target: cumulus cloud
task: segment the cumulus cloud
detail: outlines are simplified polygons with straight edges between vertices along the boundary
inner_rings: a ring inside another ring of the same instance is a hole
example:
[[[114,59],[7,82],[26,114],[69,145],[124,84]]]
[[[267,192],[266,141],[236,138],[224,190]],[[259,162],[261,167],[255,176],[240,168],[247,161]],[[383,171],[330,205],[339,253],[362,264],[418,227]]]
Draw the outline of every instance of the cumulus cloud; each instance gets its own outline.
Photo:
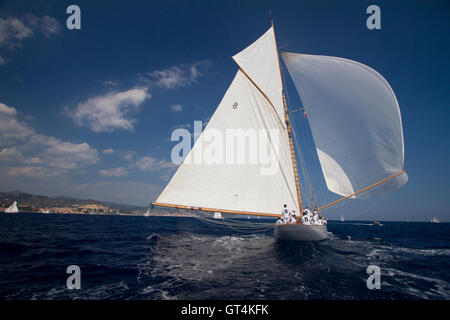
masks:
[[[16,109],[8,106],[0,102],[0,146],[7,146],[14,145],[18,141],[22,141],[34,133],[35,132],[31,129],[23,122],[18,120],[17,113]]]
[[[163,159],[159,160],[151,157],[149,156],[145,156],[147,157],[143,157],[135,163],[135,166],[139,168],[140,170],[145,171],[154,171],[164,169],[171,169],[176,167],[176,165]]]
[[[47,164],[56,167],[66,169],[72,169],[77,168],[81,164],[86,165],[93,164],[97,163],[99,159],[97,150],[90,147],[89,144],[85,143],[76,144],[68,142],[61,142],[54,145],[45,150],[44,153],[47,157]]]
[[[116,168],[107,169],[103,170],[99,170],[99,174],[103,176],[114,177],[122,177],[127,175],[127,171],[125,168],[121,167],[118,167]]]
[[[183,64],[184,65],[173,66],[169,68],[161,70],[157,70],[140,75],[140,81],[146,85],[151,87],[154,86],[166,89],[174,89],[180,87],[186,87],[194,83],[196,83],[199,78],[205,74],[204,70],[208,68],[211,64],[211,62],[207,60],[203,61],[199,61],[189,65]]]
[[[143,102],[151,97],[146,89],[138,88],[126,91],[118,92],[114,92],[90,98],[86,101],[78,104],[74,111],[68,111],[68,115],[80,126],[87,126],[92,130],[96,132],[111,132],[116,129],[131,130],[135,129],[133,125],[137,120],[130,118],[129,113],[134,110],[137,110]]]
[[[5,47],[9,49],[15,49],[21,47],[24,40],[31,37],[35,34],[42,34],[47,38],[60,32],[61,26],[59,22],[55,18],[48,16],[39,17],[31,14],[29,14],[22,18],[12,17],[0,18],[0,48]]]
[[[25,165],[34,165],[39,164],[39,167],[22,167],[23,169],[14,169],[11,173],[17,175],[21,174],[31,176],[34,169],[37,173],[34,176],[39,176],[40,172],[44,172],[43,167],[49,167],[63,169],[72,169],[96,163],[99,161],[97,149],[92,148],[88,143],[75,143],[63,141],[58,138],[37,133],[33,128],[22,121],[16,109],[0,102],[0,161],[3,162]]]

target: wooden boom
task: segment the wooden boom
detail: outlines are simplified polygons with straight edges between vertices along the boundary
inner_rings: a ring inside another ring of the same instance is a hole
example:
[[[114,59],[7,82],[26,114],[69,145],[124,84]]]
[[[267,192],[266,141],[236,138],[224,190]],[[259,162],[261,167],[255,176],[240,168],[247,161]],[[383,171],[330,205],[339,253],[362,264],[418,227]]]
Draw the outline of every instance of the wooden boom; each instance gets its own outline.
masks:
[[[388,178],[382,180],[368,187],[362,189],[358,191],[340,199],[323,206],[318,209],[319,211],[336,204],[349,198],[357,194],[361,193],[370,189],[376,186],[386,182],[404,173],[406,173],[406,170],[404,170]]]
[[[161,203],[153,202],[151,204],[155,206],[159,206],[166,207],[183,209],[194,210],[210,212],[218,212],[231,214],[252,215],[259,216],[274,217],[278,218],[282,215],[281,214],[277,214],[259,213],[255,212],[239,211],[234,210],[222,209],[207,208],[191,206],[179,205]]]

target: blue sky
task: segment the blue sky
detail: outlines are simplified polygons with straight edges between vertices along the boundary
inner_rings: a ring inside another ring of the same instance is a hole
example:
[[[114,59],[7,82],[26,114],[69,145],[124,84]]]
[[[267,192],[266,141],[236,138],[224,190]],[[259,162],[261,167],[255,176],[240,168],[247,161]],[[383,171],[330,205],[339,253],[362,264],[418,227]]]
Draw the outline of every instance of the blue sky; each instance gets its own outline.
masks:
[[[278,44],[281,50],[343,57],[361,62],[377,70],[388,80],[396,95],[401,108],[405,140],[405,166],[410,177],[407,185],[380,200],[354,201],[344,207],[330,210],[329,217],[343,216],[360,219],[426,220],[435,215],[450,221],[450,177],[447,165],[450,153],[448,125],[449,113],[449,56],[450,6],[447,1],[307,1],[60,1],[1,1],[0,7],[0,191],[20,190],[37,194],[71,196],[142,205],[153,202],[176,169],[170,161],[171,147],[170,134],[177,126],[192,129],[193,120],[208,120],[221,100],[237,69],[231,57],[255,40],[269,28],[268,10],[272,12]],[[327,192],[315,153],[304,151],[319,199],[324,203],[338,198]],[[381,30],[367,30],[365,8],[376,3],[381,9]],[[81,30],[68,30],[66,9],[71,3],[81,7]],[[314,147],[304,118],[299,114],[294,119],[306,134],[302,145],[306,150]],[[299,104],[299,98],[289,78],[286,84],[292,108]]]

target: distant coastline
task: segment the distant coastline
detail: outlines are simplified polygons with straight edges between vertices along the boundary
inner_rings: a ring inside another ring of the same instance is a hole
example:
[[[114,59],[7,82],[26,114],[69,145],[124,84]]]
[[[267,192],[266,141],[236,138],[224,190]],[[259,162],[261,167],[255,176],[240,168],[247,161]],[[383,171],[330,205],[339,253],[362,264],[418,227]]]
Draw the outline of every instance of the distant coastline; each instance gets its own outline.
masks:
[[[66,197],[52,197],[30,194],[19,191],[13,191],[11,192],[0,192],[0,212],[4,212],[14,201],[17,201],[19,211],[23,212],[47,214],[74,214],[97,215],[127,215],[144,216],[150,207],[136,206],[104,202],[93,199],[78,199]],[[192,215],[179,212],[174,212],[162,211],[160,208],[150,209],[148,216],[165,216],[188,217]]]

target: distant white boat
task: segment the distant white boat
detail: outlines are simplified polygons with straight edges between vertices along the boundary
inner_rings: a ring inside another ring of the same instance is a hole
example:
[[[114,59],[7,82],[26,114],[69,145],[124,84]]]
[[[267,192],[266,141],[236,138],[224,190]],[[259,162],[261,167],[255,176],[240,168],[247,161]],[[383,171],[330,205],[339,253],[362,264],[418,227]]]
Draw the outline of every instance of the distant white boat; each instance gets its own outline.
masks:
[[[5,213],[15,213],[19,212],[17,205],[17,203],[15,200],[12,205],[8,207],[5,211]]]
[[[375,221],[374,220],[373,225],[378,226],[383,226],[379,221]]]
[[[41,213],[46,214],[52,213],[48,210],[50,209],[44,209],[46,210],[41,210]]]
[[[215,212],[214,215],[214,219],[223,219],[223,218],[220,212]]]
[[[438,217],[434,216],[430,221],[430,222],[435,223],[440,223],[440,221]]]
[[[341,215],[340,220],[342,222],[346,221],[345,220],[343,216],[344,215]]]
[[[144,216],[150,216],[150,209],[149,209],[145,212]]]

